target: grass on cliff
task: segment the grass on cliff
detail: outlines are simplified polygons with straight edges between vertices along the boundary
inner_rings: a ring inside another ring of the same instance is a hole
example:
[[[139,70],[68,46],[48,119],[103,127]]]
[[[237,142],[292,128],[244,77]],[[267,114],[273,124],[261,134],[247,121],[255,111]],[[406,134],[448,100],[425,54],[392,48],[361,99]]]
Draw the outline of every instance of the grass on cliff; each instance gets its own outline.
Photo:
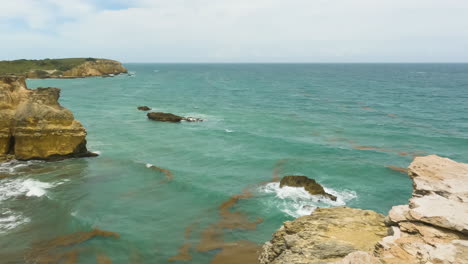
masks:
[[[97,59],[91,58],[68,58],[64,59],[54,59],[32,60],[27,60],[25,59],[9,61],[0,61],[0,75],[12,74],[17,75],[21,75],[28,72],[36,70],[42,71],[51,70],[67,71],[87,61],[94,61]]]

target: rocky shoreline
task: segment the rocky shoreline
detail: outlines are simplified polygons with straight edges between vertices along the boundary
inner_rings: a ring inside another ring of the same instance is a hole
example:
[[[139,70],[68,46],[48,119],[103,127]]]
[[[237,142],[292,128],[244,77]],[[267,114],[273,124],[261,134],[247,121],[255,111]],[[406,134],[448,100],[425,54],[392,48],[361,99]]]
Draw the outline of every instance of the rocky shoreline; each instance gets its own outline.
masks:
[[[128,73],[128,70],[118,61],[106,59],[84,58],[71,58],[69,59],[55,59],[33,60],[0,61],[0,67],[4,71],[0,71],[0,75],[11,76],[23,76],[29,79],[46,79],[50,78],[57,79],[67,79],[91,77],[112,77],[121,74]],[[17,70],[7,70],[11,68]]]
[[[86,130],[79,121],[75,120],[71,111],[61,106],[58,101],[60,94],[60,89],[56,88],[38,88],[32,91],[26,87],[25,77],[7,76],[9,77],[0,77],[0,161],[13,159],[24,160],[38,159],[41,160],[58,160],[68,158],[79,157],[96,156],[96,154],[89,152],[86,147]]]
[[[422,157],[416,157],[407,170],[413,181],[413,194],[408,205],[393,206],[387,217],[372,211],[342,207],[318,209],[311,215],[302,217],[284,223],[282,227],[273,234],[272,240],[264,244],[258,261],[263,264],[321,264],[325,263],[348,264],[463,264],[468,262],[468,165],[434,155]]]

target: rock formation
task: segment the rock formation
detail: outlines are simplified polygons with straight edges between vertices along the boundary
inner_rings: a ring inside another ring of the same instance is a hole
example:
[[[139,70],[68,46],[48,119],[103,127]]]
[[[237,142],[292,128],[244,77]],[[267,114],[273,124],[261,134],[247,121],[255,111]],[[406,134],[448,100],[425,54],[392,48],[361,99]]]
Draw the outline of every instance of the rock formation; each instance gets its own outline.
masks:
[[[334,201],[336,201],[337,197],[326,192],[323,187],[319,184],[313,179],[311,179],[305,176],[286,176],[281,179],[280,184],[280,189],[284,186],[297,187],[302,187],[311,194],[314,195],[321,195],[326,197]]]
[[[67,71],[63,72],[63,77],[79,77],[100,76],[113,75],[123,73],[128,73],[127,68],[123,67],[121,63],[117,61],[104,59],[98,59],[94,61],[88,61],[71,69]]]
[[[285,264],[299,263],[303,264],[322,263],[328,263],[338,260],[355,251],[369,251],[373,250],[375,244],[383,238],[387,233],[387,229],[384,224],[384,216],[372,211],[342,207],[337,207],[333,208],[320,208],[314,211],[312,215],[300,217],[293,221],[285,222],[283,226],[273,234],[273,239],[264,245],[260,259],[260,263]]]
[[[80,64],[74,66],[67,70],[63,71],[59,69],[43,70],[38,70],[32,69],[23,75],[27,78],[35,79],[56,78],[78,78],[98,76],[113,76],[117,74],[125,73],[129,72],[127,70],[120,62],[112,60],[104,59],[93,59],[84,61]]]
[[[138,110],[143,111],[149,111],[152,109],[150,107],[146,106],[141,106],[137,107]]]
[[[283,226],[273,234],[273,239],[265,244],[259,260],[263,264],[297,263],[306,264],[330,263],[339,264],[468,264],[468,164],[458,163],[446,158],[431,155],[424,157],[417,157],[408,168],[408,174],[413,180],[413,195],[408,205],[393,206],[385,220],[376,212],[341,207],[318,209],[311,215],[298,218],[290,222],[285,222]]]
[[[202,122],[203,120],[199,118],[188,117],[184,117],[176,115],[171,113],[157,112],[151,112],[147,114],[148,118],[155,121],[168,122],[172,122],[177,123],[182,121],[183,120],[189,122]]]
[[[20,160],[39,159],[43,159],[48,160],[69,157],[92,156],[93,154],[88,152],[86,148],[86,132],[81,123],[74,119],[73,114],[67,109],[61,106],[58,102],[60,94],[60,89],[56,88],[39,88],[35,90],[27,89],[24,77],[17,77],[9,76],[7,77],[0,77],[0,156],[11,155],[9,156]]]

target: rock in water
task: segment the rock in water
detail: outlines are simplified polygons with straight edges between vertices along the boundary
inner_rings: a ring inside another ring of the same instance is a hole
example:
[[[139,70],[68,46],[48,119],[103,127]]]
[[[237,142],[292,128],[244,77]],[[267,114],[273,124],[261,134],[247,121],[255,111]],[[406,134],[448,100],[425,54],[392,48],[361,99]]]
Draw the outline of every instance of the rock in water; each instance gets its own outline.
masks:
[[[335,207],[333,208],[322,208],[316,209],[312,215],[300,217],[292,221],[288,221],[277,231],[273,235],[272,240],[264,245],[259,259],[262,264],[290,264],[299,263],[303,264],[326,263],[339,260],[351,253],[357,251],[372,251],[376,243],[384,237],[387,233],[387,229],[384,223],[384,216],[375,212],[367,210],[356,209],[345,207]]]
[[[321,195],[326,197],[334,201],[336,201],[337,197],[333,195],[327,193],[321,185],[317,183],[314,179],[311,179],[305,176],[286,176],[281,179],[280,184],[280,189],[284,186],[297,187],[302,187],[311,194],[314,195]]]
[[[137,109],[141,111],[149,111],[152,109],[150,107],[146,106],[139,106]]]
[[[40,159],[47,160],[70,157],[95,156],[95,154],[88,152],[86,146],[86,131],[79,121],[75,120],[72,112],[58,104],[58,99],[60,95],[60,89],[56,88],[39,88],[35,90],[27,89],[24,77],[6,76],[8,77],[0,77],[0,156],[11,155],[20,160]]]
[[[179,122],[185,118],[183,117],[169,113],[157,112],[151,112],[147,114],[147,117],[152,120],[166,122]]]
[[[347,264],[468,264],[468,164],[459,163],[446,158],[431,155],[424,157],[416,157],[407,170],[413,181],[413,196],[407,205],[393,206],[385,220],[388,230],[388,235],[382,235],[386,228],[381,226],[383,220],[376,212],[341,207],[318,209],[311,215],[298,218],[290,222],[285,222],[283,226],[273,234],[273,239],[265,244],[259,260],[263,264],[316,264],[320,263]]]

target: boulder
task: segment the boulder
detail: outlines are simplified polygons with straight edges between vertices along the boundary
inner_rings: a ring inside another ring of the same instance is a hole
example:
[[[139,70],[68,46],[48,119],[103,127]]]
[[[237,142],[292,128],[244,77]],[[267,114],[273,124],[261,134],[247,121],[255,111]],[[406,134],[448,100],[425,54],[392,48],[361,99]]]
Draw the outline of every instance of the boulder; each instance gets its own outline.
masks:
[[[141,106],[137,107],[138,110],[143,111],[149,111],[152,109],[150,107],[146,106]]]
[[[179,122],[183,120],[185,118],[183,117],[169,113],[157,112],[151,112],[147,114],[147,117],[152,120],[164,122]]]
[[[61,106],[58,102],[60,94],[60,89],[56,88],[38,88],[34,90],[27,89],[24,77],[6,76],[8,77],[0,77],[0,156],[10,155],[20,160],[40,159],[47,160],[60,159],[70,157],[95,156],[96,155],[87,151],[86,144],[86,131],[79,121],[75,120],[71,111]]]
[[[280,184],[280,188],[285,187],[283,186],[298,187],[302,187],[311,194],[314,195],[321,195],[326,197],[334,201],[336,201],[337,197],[326,192],[323,187],[319,184],[313,179],[311,179],[305,176],[286,176],[281,179]]]

